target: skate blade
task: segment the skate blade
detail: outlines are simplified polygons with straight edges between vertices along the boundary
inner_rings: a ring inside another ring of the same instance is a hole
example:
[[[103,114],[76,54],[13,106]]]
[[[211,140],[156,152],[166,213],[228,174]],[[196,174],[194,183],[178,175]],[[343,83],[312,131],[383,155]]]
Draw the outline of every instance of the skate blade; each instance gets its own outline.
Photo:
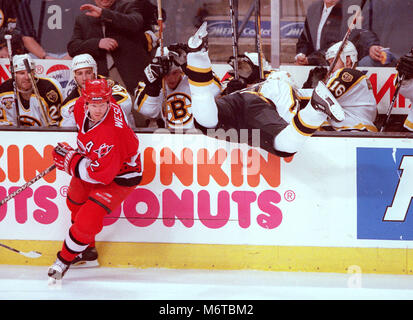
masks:
[[[335,107],[331,108],[331,112],[333,116],[334,116],[336,121],[339,122],[343,121],[345,119],[345,115],[341,108],[338,107],[334,108]]]
[[[48,285],[49,289],[61,289],[62,285],[62,281],[60,278],[60,280],[50,277],[48,279]]]
[[[95,268],[100,266],[97,260],[92,260],[94,261],[81,261],[77,263],[71,265],[70,268],[72,269],[89,268]]]

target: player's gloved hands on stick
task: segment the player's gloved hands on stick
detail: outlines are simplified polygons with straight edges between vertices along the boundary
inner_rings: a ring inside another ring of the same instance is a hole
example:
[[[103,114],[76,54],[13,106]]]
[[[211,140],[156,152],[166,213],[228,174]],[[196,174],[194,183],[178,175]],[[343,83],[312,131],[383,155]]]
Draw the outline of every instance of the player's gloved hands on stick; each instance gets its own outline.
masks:
[[[411,52],[401,57],[398,62],[396,68],[399,73],[400,77],[404,75],[405,80],[413,78],[413,47],[411,51]]]
[[[159,56],[154,58],[150,64],[144,69],[145,78],[145,82],[148,84],[153,84],[158,81],[169,72],[171,62],[168,56]]]
[[[160,94],[160,90],[162,85],[162,78],[169,72],[171,63],[168,56],[158,56],[160,57],[155,57],[152,61],[144,70],[145,77],[144,81],[146,85],[146,90],[149,96],[157,96]]]
[[[69,174],[73,176],[75,171],[76,166],[83,157],[80,153],[75,150],[69,145],[66,142],[60,143],[54,148],[53,153],[53,158],[57,169],[64,171]]]

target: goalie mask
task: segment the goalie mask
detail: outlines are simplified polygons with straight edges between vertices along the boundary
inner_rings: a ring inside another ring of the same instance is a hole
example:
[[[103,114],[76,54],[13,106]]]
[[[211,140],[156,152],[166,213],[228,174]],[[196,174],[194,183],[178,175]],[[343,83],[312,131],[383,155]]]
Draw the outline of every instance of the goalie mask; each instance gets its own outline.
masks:
[[[339,57],[346,66],[347,57],[350,57],[352,64],[351,68],[352,67],[357,63],[358,59],[358,55],[357,50],[353,43],[349,41],[347,41]],[[340,41],[331,46],[327,51],[325,55],[326,60],[334,59],[337,54],[342,43],[342,41]]]
[[[25,60],[27,59],[31,70],[34,70],[35,68],[35,64],[34,62],[28,54],[24,54],[20,55],[15,55],[13,58],[13,64],[14,72],[26,70],[26,67],[24,61]]]

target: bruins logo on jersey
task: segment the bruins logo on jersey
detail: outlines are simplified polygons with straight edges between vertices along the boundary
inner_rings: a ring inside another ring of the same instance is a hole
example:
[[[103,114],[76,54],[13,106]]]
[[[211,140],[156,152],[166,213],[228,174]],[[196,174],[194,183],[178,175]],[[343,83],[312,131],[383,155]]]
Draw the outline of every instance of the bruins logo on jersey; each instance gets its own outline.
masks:
[[[344,72],[342,76],[342,80],[345,82],[350,82],[352,81],[354,77],[350,73],[346,72]]]
[[[59,97],[58,93],[54,90],[50,90],[50,91],[46,93],[46,96],[49,101],[53,103],[57,102],[59,98]]]
[[[27,127],[38,126],[42,126],[42,123],[37,119],[33,117],[29,116],[24,116],[24,115],[19,117],[21,125]]]
[[[1,100],[1,104],[7,109],[9,109],[13,108],[14,104],[14,98],[6,97]]]
[[[180,92],[175,92],[167,97],[167,100],[162,109],[163,115],[166,121],[172,126],[181,126],[186,124],[191,121],[193,116],[188,110],[191,105],[191,98],[187,94]]]

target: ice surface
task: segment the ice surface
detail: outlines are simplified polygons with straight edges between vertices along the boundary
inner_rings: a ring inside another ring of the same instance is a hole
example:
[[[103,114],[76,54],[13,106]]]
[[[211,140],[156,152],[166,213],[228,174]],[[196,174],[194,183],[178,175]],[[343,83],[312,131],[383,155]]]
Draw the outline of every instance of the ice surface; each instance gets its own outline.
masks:
[[[307,299],[316,300],[321,299],[326,300],[347,299],[356,300],[375,299],[397,300],[412,299],[413,295],[413,276],[409,275],[346,274],[324,273],[255,271],[189,270],[158,269],[112,268],[69,269],[62,283],[52,288],[48,287],[47,267],[31,266],[16,266],[0,265],[0,300],[7,300],[90,300],[241,300],[298,300]]]

